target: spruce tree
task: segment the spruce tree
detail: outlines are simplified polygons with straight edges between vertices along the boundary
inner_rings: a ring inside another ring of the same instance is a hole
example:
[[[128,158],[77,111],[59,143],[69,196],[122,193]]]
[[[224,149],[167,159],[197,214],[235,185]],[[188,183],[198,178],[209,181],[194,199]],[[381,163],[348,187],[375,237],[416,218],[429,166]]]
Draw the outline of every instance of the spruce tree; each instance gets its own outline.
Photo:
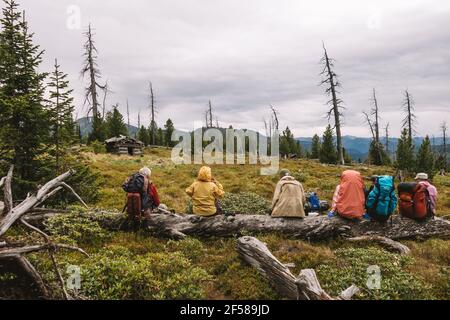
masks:
[[[431,146],[430,140],[428,136],[426,136],[426,137],[423,141],[419,149],[417,154],[416,167],[416,172],[424,172],[428,174],[430,178],[432,178],[434,174],[434,157],[433,152]]]
[[[44,107],[44,89],[43,82],[47,73],[42,73],[38,70],[42,60],[43,51],[33,43],[33,33],[29,32],[28,25],[25,18],[25,13],[20,13],[17,3],[13,0],[3,0],[4,5],[0,22],[0,154],[0,158],[7,162],[15,165],[15,177],[22,182],[28,182],[32,184],[17,186],[24,190],[35,187],[34,183],[47,174],[48,167],[40,156],[45,153],[45,144],[49,138],[49,126],[48,115]]]
[[[48,103],[48,109],[50,117],[51,133],[52,143],[55,147],[56,170],[58,173],[60,166],[60,158],[63,156],[65,148],[74,142],[75,138],[75,127],[72,114],[74,109],[73,102],[73,98],[71,95],[73,91],[69,89],[69,82],[67,79],[67,75],[60,71],[58,61],[55,59],[54,71],[50,74],[50,83],[48,84],[50,96]]]
[[[173,141],[172,143],[172,135],[175,130],[174,125],[171,119],[168,119],[164,127],[165,127],[165,142],[166,146],[173,147],[174,143]]]
[[[382,144],[377,142],[373,139],[371,142],[369,149],[368,159],[370,163],[370,164],[377,165],[389,165],[390,163],[390,159],[386,152],[385,152],[384,148]]]
[[[158,128],[157,133],[157,145],[162,146],[166,145],[165,144],[164,133],[162,129],[163,128]]]
[[[319,159],[321,144],[320,137],[316,134],[315,134],[312,139],[311,152],[310,157],[313,159]]]
[[[398,170],[405,170],[410,173],[414,171],[414,150],[413,146],[412,141],[409,137],[409,132],[408,128],[404,128],[401,137],[398,142],[397,150],[396,155],[397,160],[396,161],[396,166]]]
[[[331,125],[328,125],[323,135],[323,137],[320,152],[320,156],[319,158],[321,163],[336,164],[338,160],[337,149],[334,140],[333,129],[332,131]]]
[[[105,124],[105,128],[107,133],[107,137],[110,138],[114,137],[118,137],[121,135],[127,136],[128,132],[127,127],[126,127],[123,116],[118,109],[118,105],[114,105],[116,106],[113,106],[113,110],[108,112],[106,116]]]
[[[143,126],[142,125],[138,132],[137,136],[139,141],[143,142],[145,146],[149,145],[150,143],[149,133],[147,129]]]

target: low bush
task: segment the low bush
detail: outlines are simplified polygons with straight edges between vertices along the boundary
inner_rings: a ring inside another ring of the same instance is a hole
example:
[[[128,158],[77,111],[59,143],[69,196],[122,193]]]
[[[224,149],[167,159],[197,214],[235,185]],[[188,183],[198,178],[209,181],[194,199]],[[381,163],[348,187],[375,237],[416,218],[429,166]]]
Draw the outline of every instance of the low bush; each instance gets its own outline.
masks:
[[[249,192],[238,193],[240,194],[232,193],[226,193],[223,199],[219,200],[224,213],[243,214],[261,214],[259,215],[269,214],[271,211],[271,206],[270,202],[263,197],[257,194]],[[191,214],[193,213],[192,202],[190,199],[185,209],[187,213]]]
[[[352,284],[356,285],[363,290],[357,297],[361,299],[374,299],[378,300],[385,299],[433,299],[431,286],[423,281],[423,279],[408,272],[408,267],[413,263],[413,258],[406,256],[402,256],[387,252],[379,248],[374,247],[362,248],[353,248],[350,247],[338,249],[334,252],[337,258],[331,263],[321,265],[316,269],[320,281],[325,291],[335,296]],[[368,266],[377,266],[381,272],[381,284],[380,289],[369,289],[367,283],[370,279],[371,273],[368,273]]]
[[[200,299],[205,298],[203,290],[203,283],[211,279],[206,271],[198,267],[194,267],[188,259],[178,252],[172,253],[149,253],[142,255],[133,255],[124,247],[115,247],[95,254],[85,263],[81,267],[81,292],[92,299],[127,300],[137,300],[192,299]]]
[[[56,239],[63,242],[74,243],[81,245],[100,245],[111,239],[112,233],[101,227],[98,222],[93,220],[88,214],[81,211],[74,211],[67,215],[63,214],[52,217],[45,221],[45,229]]]

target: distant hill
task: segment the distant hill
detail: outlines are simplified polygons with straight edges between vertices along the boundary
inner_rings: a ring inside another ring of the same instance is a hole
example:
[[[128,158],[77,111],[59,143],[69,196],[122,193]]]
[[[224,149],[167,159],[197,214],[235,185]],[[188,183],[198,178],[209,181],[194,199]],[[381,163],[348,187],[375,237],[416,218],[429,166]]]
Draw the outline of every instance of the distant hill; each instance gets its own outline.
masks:
[[[77,120],[78,125],[79,124],[82,137],[85,137],[89,135],[92,131],[92,117],[85,117]],[[130,135],[130,136],[134,136],[138,131],[138,128],[132,125],[128,126],[126,123],[126,126]]]
[[[343,144],[346,151],[354,160],[360,159],[363,161],[367,159],[371,138],[350,136],[343,136]],[[77,122],[80,126],[81,135],[84,137],[88,135],[92,130],[92,118],[83,117],[77,120]],[[296,138],[300,143],[304,150],[310,150],[312,137],[300,137]],[[439,138],[432,139],[433,150],[437,151],[442,150],[443,140],[440,136]],[[398,138],[389,138],[389,148],[391,153],[395,152],[398,142]],[[133,136],[138,132],[138,127],[131,125],[127,125],[130,135]],[[414,143],[417,149],[425,138],[423,137],[414,137]],[[226,128],[219,128],[220,131],[225,132]],[[450,159],[450,146],[448,148],[449,157]],[[381,139],[383,145],[385,142],[384,138]]]
[[[363,161],[367,159],[369,149],[372,138],[349,136],[343,136],[343,143],[344,147],[349,155],[355,160],[361,159]],[[301,144],[304,149],[309,150],[311,149],[311,137],[301,137],[297,139]],[[396,151],[398,142],[398,138],[389,138],[389,150],[391,154]],[[443,139],[441,138],[435,138],[433,143],[433,138],[432,141],[433,149],[437,150],[442,149]],[[414,137],[414,145],[418,148],[423,141],[425,137]],[[386,139],[382,138],[381,141],[384,145]]]

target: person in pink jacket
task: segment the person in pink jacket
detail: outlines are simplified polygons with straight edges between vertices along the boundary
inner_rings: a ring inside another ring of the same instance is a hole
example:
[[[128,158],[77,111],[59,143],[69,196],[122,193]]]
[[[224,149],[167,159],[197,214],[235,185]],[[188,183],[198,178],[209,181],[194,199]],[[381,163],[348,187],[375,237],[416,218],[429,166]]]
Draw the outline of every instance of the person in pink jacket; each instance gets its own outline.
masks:
[[[432,185],[429,181],[429,179],[428,174],[424,173],[418,173],[415,178],[415,179],[419,185],[420,184],[425,185],[428,191],[430,197],[431,207],[433,214],[436,214],[437,196],[437,191],[436,187]]]

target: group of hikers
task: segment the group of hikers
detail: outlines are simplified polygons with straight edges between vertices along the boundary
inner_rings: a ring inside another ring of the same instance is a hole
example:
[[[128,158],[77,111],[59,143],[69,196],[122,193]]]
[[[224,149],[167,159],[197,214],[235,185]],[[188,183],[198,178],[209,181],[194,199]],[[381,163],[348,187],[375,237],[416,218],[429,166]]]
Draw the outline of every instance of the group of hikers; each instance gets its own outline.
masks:
[[[335,190],[332,201],[331,209],[328,213],[328,217],[338,216],[348,219],[364,219],[385,222],[397,211],[403,216],[418,220],[423,220],[436,214],[437,190],[430,182],[426,173],[418,173],[415,178],[415,182],[398,184],[396,194],[394,177],[386,175],[370,177],[371,183],[370,188],[366,188],[363,177],[360,172],[353,170],[344,170],[340,176],[340,182]],[[317,195],[312,196],[306,193],[301,182],[297,181],[287,169],[281,169],[280,174],[280,179],[277,184],[273,195],[271,216],[275,218],[303,218],[307,216],[311,207],[312,197],[318,200]],[[122,187],[127,193],[126,211],[132,215],[138,215],[147,220],[155,209],[167,213],[167,207],[161,204],[156,186],[152,182],[150,169],[144,166],[139,172],[128,178]],[[199,170],[197,179],[184,191],[192,200],[192,214],[208,217],[217,215],[222,213],[220,202],[225,193],[222,184],[213,177],[211,167],[203,166]]]

